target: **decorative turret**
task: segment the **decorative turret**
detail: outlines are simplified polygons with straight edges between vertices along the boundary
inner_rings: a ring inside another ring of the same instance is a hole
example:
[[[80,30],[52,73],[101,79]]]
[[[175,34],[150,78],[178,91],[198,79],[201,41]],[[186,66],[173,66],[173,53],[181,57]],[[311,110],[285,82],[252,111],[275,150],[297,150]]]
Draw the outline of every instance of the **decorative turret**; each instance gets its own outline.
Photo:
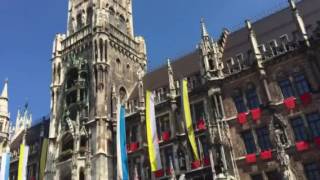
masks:
[[[310,45],[309,39],[305,26],[304,22],[296,6],[296,2],[295,4],[294,0],[288,0],[292,13],[292,15],[296,24],[298,32],[299,30],[301,37],[301,38],[304,42],[307,47],[311,46]]]
[[[203,18],[201,18],[201,31],[202,39],[208,38],[209,41],[210,36],[209,38],[209,33],[208,32]]]
[[[8,133],[9,123],[9,117],[8,100],[8,80],[6,80],[0,97],[0,121],[1,125],[0,128],[0,132],[7,133]]]
[[[9,122],[10,116],[8,106],[8,80],[6,80],[0,97],[0,153],[5,152],[8,147],[8,143],[9,133]]]
[[[204,78],[208,80],[213,80],[220,79],[224,77],[223,71],[222,71],[224,67],[223,65],[221,48],[219,47],[218,43],[213,41],[213,40],[209,35],[205,24],[202,18],[201,21],[201,41],[199,46],[201,58],[201,73]]]
[[[18,109],[18,111],[16,121],[14,132],[14,135],[12,136],[16,136],[17,135],[24,130],[30,128],[32,123],[32,115],[29,109],[29,107],[28,103],[26,103],[23,109]]]
[[[249,32],[249,39],[253,53],[255,61],[256,59],[258,69],[259,69],[260,78],[261,78],[265,92],[265,94],[268,100],[268,104],[272,102],[272,100],[270,92],[268,85],[266,72],[263,66],[263,60],[261,52],[258,46],[256,35],[252,27],[252,25],[250,21],[248,20],[246,20],[246,25]]]
[[[263,67],[262,64],[262,55],[258,46],[258,44],[257,40],[256,35],[252,27],[252,25],[250,21],[248,20],[245,21],[246,25],[246,26],[249,32],[249,39],[253,53],[254,57],[257,62],[258,68],[262,68]]]
[[[174,100],[176,96],[176,90],[174,78],[173,73],[173,68],[172,70],[170,59],[167,60],[168,66],[168,71],[169,87],[169,95],[170,99]]]

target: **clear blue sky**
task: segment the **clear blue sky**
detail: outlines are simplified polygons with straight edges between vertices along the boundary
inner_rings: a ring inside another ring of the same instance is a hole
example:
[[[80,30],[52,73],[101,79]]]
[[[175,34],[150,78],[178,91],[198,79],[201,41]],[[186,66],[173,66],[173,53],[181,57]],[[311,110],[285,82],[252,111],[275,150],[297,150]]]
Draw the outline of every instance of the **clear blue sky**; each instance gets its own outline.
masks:
[[[52,41],[55,34],[59,32],[65,32],[67,17],[67,0],[1,0],[0,9],[0,83],[1,91],[3,86],[3,80],[9,77],[9,91],[11,119],[14,121],[18,107],[24,105],[26,99],[28,99],[34,118],[37,119],[49,113],[50,99],[50,93],[49,89],[51,69],[50,59],[52,48]],[[178,57],[194,49],[200,38],[200,31],[199,22],[201,17],[204,17],[211,35],[218,38],[223,27],[232,28],[236,26],[242,25],[245,19],[263,15],[287,1],[285,0],[133,0],[134,12],[135,34],[144,36],[147,43],[149,67],[153,69],[164,63],[167,57],[173,58]]]

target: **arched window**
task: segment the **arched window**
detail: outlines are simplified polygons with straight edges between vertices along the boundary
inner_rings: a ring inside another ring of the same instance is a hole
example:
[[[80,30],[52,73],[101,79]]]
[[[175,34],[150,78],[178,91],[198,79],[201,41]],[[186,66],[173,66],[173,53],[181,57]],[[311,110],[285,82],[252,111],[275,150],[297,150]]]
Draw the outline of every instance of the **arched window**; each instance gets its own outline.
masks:
[[[213,59],[209,59],[209,68],[210,70],[214,70],[214,68],[215,68]]]
[[[120,100],[121,104],[124,104],[126,101],[127,97],[127,93],[124,87],[121,87],[119,91]]]
[[[100,57],[100,61],[103,61],[103,57],[104,53],[103,54],[104,50],[104,42],[101,38],[99,41],[99,45]]]
[[[233,94],[233,100],[234,102],[238,113],[242,113],[247,111],[247,107],[246,107],[242,92],[238,89],[239,90],[235,90]]]
[[[105,55],[105,59],[103,60],[107,61],[108,57],[108,42],[106,39],[105,42],[104,46],[105,52],[104,51]]]
[[[53,77],[52,75],[53,79],[53,82],[55,82],[56,78],[56,67],[57,66],[53,65]]]
[[[94,52],[95,58],[97,61],[98,55],[98,49],[97,42],[95,39],[94,44]]]
[[[311,92],[310,87],[308,80],[306,78],[305,74],[301,72],[298,73],[294,74],[293,79],[294,77],[294,82],[298,93],[300,94],[298,95],[303,95],[305,93]]]
[[[286,98],[294,96],[294,93],[292,85],[288,75],[284,73],[280,72],[281,73],[277,73],[277,76],[278,84],[280,88],[284,98]]]
[[[121,73],[122,71],[121,63],[120,59],[116,59],[116,66],[117,68],[116,69],[118,73]]]
[[[249,83],[247,88],[246,93],[247,104],[250,109],[258,108],[260,106],[260,102],[257,94],[255,85],[251,83]]]
[[[77,24],[77,30],[81,29],[83,25],[82,18],[82,14],[80,14],[82,13],[78,14],[76,18]]]
[[[79,174],[79,180],[85,180],[85,174],[83,168],[81,168]]]
[[[114,24],[115,20],[115,11],[113,7],[111,7],[109,8],[109,12],[110,16],[109,14],[110,23],[113,24]]]
[[[87,10],[87,22],[85,23],[90,24],[92,23],[93,14],[93,11],[91,7],[90,6]]]
[[[61,65],[59,62],[57,70],[57,81],[60,85],[61,71]]]
[[[179,148],[177,150],[178,162],[180,170],[186,170],[186,159],[185,154],[182,147],[180,145]]]
[[[120,15],[119,18],[119,29],[122,31],[126,31],[126,21],[123,15]]]

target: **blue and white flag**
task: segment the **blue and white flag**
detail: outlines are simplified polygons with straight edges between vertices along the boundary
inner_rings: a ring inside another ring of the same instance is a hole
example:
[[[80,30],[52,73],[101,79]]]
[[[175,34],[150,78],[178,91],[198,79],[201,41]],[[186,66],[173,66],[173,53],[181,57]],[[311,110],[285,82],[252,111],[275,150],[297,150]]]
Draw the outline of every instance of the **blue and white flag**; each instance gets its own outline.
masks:
[[[118,180],[129,180],[128,165],[128,160],[126,148],[126,135],[125,116],[125,107],[119,104],[118,106],[117,121],[117,166],[118,176]]]
[[[10,153],[3,153],[1,159],[2,157],[1,163],[0,176],[0,180],[9,180],[9,176],[10,160]]]

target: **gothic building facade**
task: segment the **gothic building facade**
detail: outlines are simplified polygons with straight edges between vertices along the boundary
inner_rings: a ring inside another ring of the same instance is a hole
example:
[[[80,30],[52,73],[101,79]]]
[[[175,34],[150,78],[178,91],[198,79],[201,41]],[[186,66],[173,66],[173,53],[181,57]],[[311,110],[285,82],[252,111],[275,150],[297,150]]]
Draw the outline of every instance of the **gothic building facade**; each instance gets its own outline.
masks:
[[[126,123],[127,149],[129,160],[129,172],[132,179],[211,179],[274,180],[280,179],[319,180],[320,116],[319,101],[320,81],[320,2],[316,0],[303,0],[296,4],[293,0],[288,0],[288,7],[252,23],[246,20],[245,27],[233,32],[225,29],[217,41],[210,37],[204,22],[201,20],[201,40],[196,50],[152,72],[146,73],[146,50],[143,38],[134,36],[133,30],[131,1],[91,0],[69,0],[68,30],[66,34],[58,34],[54,41],[52,61],[51,108],[50,138],[45,180],[93,180],[116,179],[116,154],[115,145],[116,105],[118,101],[126,104]],[[145,90],[153,90],[155,97],[157,126],[163,171],[156,174],[151,173],[148,157],[145,124]],[[180,82],[184,78],[188,79],[189,89],[190,105],[200,159],[193,158],[187,135],[181,107]]]

